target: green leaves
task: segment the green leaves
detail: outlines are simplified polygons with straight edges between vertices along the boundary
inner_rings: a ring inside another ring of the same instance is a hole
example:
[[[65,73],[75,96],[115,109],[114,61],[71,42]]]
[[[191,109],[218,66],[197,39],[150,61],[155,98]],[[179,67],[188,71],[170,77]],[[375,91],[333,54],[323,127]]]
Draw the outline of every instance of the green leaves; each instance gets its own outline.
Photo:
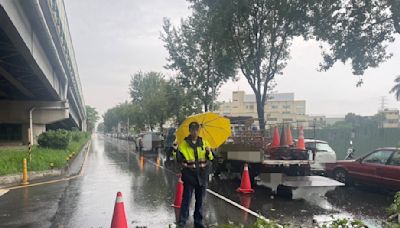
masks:
[[[388,44],[394,41],[395,28],[398,23],[395,19],[399,17],[400,9],[399,11],[400,4],[390,0],[374,0],[370,1],[358,0],[351,1],[333,0],[322,0],[312,5],[312,10],[311,25],[313,29],[312,35],[317,39],[325,42],[328,44],[326,48],[322,48],[323,61],[320,65],[320,70],[324,71],[329,70],[338,60],[344,63],[350,60],[354,75],[362,75],[367,68],[371,67],[376,67],[392,56],[392,53],[387,53],[386,49]]]
[[[390,93],[394,93],[397,100],[399,101],[400,99],[400,74],[399,77],[398,75],[394,81],[395,81],[395,84],[390,91]]]
[[[227,81],[234,78],[236,74],[235,60],[232,50],[220,44],[230,40],[222,40],[217,35],[221,35],[219,26],[216,26],[210,18],[211,10],[204,4],[200,2],[193,5],[193,14],[185,20],[182,21],[180,26],[176,28],[172,26],[168,19],[164,19],[164,23],[163,28],[164,32],[161,37],[165,44],[165,46],[169,53],[168,63],[165,68],[176,70],[179,72],[177,79],[180,85],[189,90],[203,103],[205,111],[212,109],[218,93],[219,88]]]
[[[104,127],[107,132],[115,131],[119,123],[126,125],[129,118],[130,125],[135,127],[136,131],[144,130],[146,127],[151,130],[157,127],[162,130],[165,123],[170,120],[176,123],[181,123],[187,116],[201,111],[201,102],[196,98],[192,92],[181,86],[176,80],[172,79],[166,80],[163,74],[156,72],[138,72],[132,76],[129,88],[130,94],[132,99],[132,103],[126,102],[108,110],[103,117],[104,119]]]
[[[86,105],[87,123],[87,131],[90,132],[94,129],[95,125],[99,118],[99,117],[98,113],[96,109],[88,105]]]

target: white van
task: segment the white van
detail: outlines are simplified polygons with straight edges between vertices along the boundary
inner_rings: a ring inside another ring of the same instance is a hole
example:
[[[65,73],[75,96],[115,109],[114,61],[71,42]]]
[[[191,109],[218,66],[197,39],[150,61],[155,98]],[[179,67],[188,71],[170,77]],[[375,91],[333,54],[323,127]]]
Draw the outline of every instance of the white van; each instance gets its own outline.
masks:
[[[310,151],[311,150],[313,154],[315,162],[311,165],[311,170],[312,172],[323,173],[325,172],[325,163],[335,163],[336,161],[336,154],[335,152],[329,145],[326,141],[319,140],[313,139],[305,139],[305,144],[306,150]]]

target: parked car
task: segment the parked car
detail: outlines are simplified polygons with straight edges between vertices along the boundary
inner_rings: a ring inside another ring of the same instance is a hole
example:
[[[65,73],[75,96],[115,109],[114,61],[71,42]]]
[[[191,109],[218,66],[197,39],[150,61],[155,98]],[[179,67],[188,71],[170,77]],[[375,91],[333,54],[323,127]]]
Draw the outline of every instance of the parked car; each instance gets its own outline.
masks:
[[[356,182],[383,187],[396,191],[400,190],[400,149],[388,147],[386,148],[379,148],[355,160],[349,160],[339,161],[335,163],[327,164],[326,168],[328,175],[341,182],[346,183]]]
[[[320,140],[312,139],[305,139],[305,144],[306,150],[311,150],[313,158],[311,158],[315,161],[310,167],[312,172],[317,173],[325,173],[325,164],[328,163],[332,163],[336,162],[336,152],[332,149],[328,143],[328,142]]]

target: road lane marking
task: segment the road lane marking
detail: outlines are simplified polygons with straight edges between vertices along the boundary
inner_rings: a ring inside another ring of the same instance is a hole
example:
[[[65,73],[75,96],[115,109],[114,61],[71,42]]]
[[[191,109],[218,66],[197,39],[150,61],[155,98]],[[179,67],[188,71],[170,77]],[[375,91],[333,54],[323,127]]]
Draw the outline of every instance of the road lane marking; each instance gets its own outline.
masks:
[[[10,190],[7,189],[0,189],[0,197],[5,194]]]
[[[0,189],[0,197],[1,195],[1,191],[4,190],[8,191],[27,187],[30,187],[42,185],[49,184],[66,181],[80,177],[84,175],[84,170],[86,165],[88,154],[90,150],[91,144],[91,140],[87,148],[86,153],[82,167],[79,173],[79,174],[65,178],[61,178],[61,179],[47,181],[41,182],[25,185],[16,186],[2,189]]]
[[[254,216],[267,222],[269,222],[271,221],[260,214],[253,211],[233,201],[228,198],[221,195],[216,192],[212,191],[212,190],[207,188],[206,191],[211,194],[220,199],[242,210]],[[159,167],[167,171],[176,175],[178,174],[169,169],[161,165]],[[145,158],[143,159],[155,166],[157,166],[158,165],[154,162]]]
[[[261,215],[233,201],[211,190],[212,189],[207,189],[207,192],[222,200],[223,200],[228,203],[229,203],[234,206],[254,216],[267,222],[270,222],[270,220]]]

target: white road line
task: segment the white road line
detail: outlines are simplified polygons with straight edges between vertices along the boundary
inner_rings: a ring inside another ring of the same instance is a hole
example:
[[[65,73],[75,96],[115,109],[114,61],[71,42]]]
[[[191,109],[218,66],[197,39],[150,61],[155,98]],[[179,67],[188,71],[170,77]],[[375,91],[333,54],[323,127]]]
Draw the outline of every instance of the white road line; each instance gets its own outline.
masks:
[[[210,189],[207,189],[207,192],[217,197],[226,202],[231,204],[236,207],[254,216],[267,222],[270,222],[270,220],[259,214],[237,203],[215,192]]]
[[[10,190],[7,189],[0,189],[0,197],[5,194]]]

